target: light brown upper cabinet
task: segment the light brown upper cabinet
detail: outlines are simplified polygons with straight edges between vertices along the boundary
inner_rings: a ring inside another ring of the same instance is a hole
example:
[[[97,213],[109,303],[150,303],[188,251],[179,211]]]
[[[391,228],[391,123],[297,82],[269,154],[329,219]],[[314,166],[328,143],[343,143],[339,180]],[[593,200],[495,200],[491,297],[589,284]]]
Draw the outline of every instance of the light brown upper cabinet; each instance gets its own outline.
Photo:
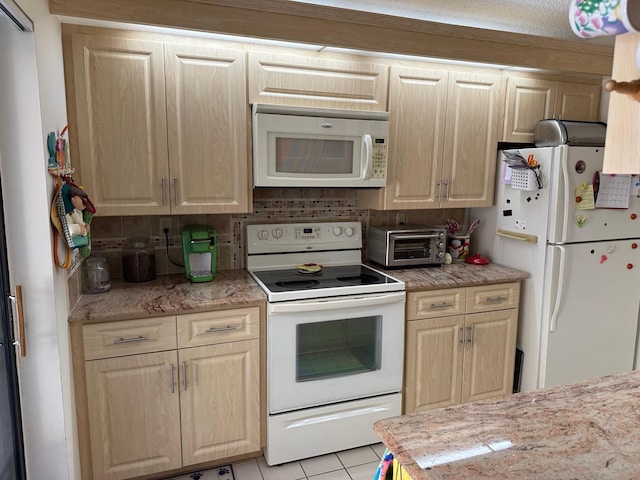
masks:
[[[246,104],[245,55],[242,51],[200,47],[145,39],[139,34],[132,38],[96,34],[66,33],[64,54],[73,163],[78,167],[81,181],[101,215],[128,215],[182,213],[229,213],[250,211],[250,198],[248,156],[248,109]]]
[[[542,78],[508,75],[507,80],[507,86],[505,116],[503,135],[503,141],[522,142],[533,142],[533,131],[536,124],[539,120],[551,118],[570,120],[598,121],[601,91],[600,83],[580,83],[569,81],[560,81]]]
[[[370,208],[384,210],[442,208],[461,208],[492,205],[493,195],[496,149],[502,110],[502,86],[501,75],[477,71],[450,71],[400,66],[392,66],[390,70],[390,89],[389,102],[390,124],[389,159],[386,188],[375,191],[360,191],[360,199]]]
[[[247,212],[251,210],[249,198],[250,186],[248,143],[248,110],[246,99],[245,53],[241,51],[191,46],[165,44],[169,163],[171,178],[171,191],[172,213],[228,213]]]
[[[387,111],[388,66],[371,62],[341,60],[313,55],[301,55],[264,52],[249,52],[249,103],[254,104],[280,104],[311,107],[374,111]]]

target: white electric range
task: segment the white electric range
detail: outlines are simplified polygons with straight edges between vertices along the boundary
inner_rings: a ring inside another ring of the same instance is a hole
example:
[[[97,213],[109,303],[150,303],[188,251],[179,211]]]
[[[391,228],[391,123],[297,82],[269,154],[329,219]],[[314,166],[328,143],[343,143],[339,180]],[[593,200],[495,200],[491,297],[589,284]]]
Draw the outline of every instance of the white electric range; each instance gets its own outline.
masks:
[[[267,294],[267,442],[264,459],[272,465],[379,442],[372,428],[374,421],[401,414],[404,347],[404,283],[384,273],[362,264],[362,228],[360,222],[330,222],[326,223],[310,223],[251,225],[247,227],[247,269]]]

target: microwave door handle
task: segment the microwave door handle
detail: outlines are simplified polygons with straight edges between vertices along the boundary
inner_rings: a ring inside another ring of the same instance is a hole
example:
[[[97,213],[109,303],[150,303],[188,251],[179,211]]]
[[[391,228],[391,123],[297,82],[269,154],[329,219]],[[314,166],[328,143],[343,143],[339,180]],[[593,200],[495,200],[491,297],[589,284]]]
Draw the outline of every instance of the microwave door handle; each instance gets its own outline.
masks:
[[[363,137],[363,148],[365,155],[366,162],[363,167],[363,174],[362,179],[367,181],[370,177],[373,164],[373,144],[371,135],[365,134]]]

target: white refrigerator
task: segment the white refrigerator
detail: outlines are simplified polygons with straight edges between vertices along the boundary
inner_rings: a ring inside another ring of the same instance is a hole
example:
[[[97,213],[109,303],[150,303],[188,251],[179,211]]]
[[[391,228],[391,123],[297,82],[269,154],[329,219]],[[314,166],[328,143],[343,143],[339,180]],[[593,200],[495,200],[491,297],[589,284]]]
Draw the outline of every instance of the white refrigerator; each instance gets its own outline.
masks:
[[[503,164],[504,152],[498,152],[495,207],[472,210],[471,215],[482,220],[472,250],[489,257],[493,262],[529,272],[530,278],[523,281],[518,331],[518,347],[524,351],[521,385],[523,391],[569,383],[631,370],[638,366],[636,358],[640,296],[640,200],[637,178],[629,176],[611,176],[602,174],[603,147],[560,146],[518,150],[524,159],[533,158],[539,165],[540,189],[532,177],[528,182],[508,177],[514,171]]]

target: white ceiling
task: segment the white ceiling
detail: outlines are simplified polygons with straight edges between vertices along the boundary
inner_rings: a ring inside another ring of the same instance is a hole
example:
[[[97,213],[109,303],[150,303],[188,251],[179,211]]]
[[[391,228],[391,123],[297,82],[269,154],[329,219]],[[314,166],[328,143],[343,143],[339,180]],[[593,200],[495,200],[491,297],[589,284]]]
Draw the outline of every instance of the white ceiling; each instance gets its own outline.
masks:
[[[572,32],[568,19],[571,0],[397,0],[291,0],[301,3],[330,6],[417,19],[442,23],[481,28],[569,40],[611,43],[614,37],[591,40],[578,39]]]

